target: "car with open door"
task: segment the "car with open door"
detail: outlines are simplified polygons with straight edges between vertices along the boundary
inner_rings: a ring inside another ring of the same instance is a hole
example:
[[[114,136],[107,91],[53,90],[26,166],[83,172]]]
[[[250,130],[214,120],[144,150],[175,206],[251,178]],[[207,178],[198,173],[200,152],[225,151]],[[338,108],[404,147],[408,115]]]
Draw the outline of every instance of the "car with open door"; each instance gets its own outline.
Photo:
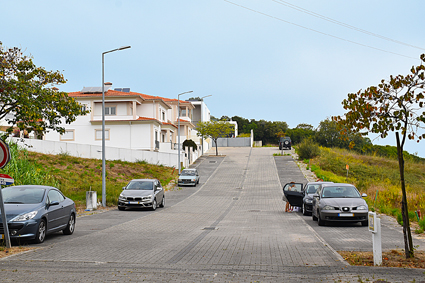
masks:
[[[321,186],[322,184],[331,183],[333,182],[328,182],[320,181],[318,182],[308,182],[304,187],[303,191],[304,195],[303,200],[303,215],[312,215],[313,201],[313,196]]]
[[[361,194],[356,187],[350,184],[340,183],[331,183],[329,184],[322,184],[321,188],[313,196],[313,204],[312,217],[314,221],[318,221],[319,226],[324,226],[328,222],[360,222],[364,226],[368,226],[368,206],[366,202],[363,198],[367,196],[365,193]]]
[[[304,195],[303,191],[304,185],[303,183],[298,183],[292,182],[284,185],[283,190],[283,201],[288,202],[289,202],[290,205],[294,207],[298,207],[302,208],[303,206],[303,201]]]

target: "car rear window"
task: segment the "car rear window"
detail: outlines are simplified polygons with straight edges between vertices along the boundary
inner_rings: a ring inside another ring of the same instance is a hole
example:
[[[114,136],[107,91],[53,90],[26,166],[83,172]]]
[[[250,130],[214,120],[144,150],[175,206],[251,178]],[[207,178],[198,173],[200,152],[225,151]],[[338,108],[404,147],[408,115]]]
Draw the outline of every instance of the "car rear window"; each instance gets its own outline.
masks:
[[[45,189],[43,188],[32,188],[30,187],[26,188],[6,187],[8,188],[3,188],[2,191],[3,199],[5,204],[9,203],[10,204],[30,204],[41,203],[43,199],[45,191]]]

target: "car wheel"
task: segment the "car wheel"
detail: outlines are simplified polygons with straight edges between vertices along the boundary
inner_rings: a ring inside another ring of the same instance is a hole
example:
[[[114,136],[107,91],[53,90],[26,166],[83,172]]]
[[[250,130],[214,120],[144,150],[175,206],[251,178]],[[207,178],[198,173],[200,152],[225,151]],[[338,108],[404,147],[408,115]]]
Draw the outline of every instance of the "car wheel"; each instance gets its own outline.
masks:
[[[125,207],[122,207],[118,206],[118,208],[120,211],[124,211],[125,209]]]
[[[157,202],[155,198],[152,203],[152,208],[150,209],[155,210],[156,210],[157,206]]]
[[[75,229],[75,215],[72,213],[70,216],[68,223],[66,227],[63,231],[63,234],[68,235],[74,234],[73,233]]]
[[[37,244],[42,243],[44,242],[46,234],[46,221],[43,219],[41,219],[37,229],[35,240],[35,241]]]
[[[165,207],[165,196],[163,196],[161,203],[159,206],[161,207]]]
[[[318,225],[320,226],[324,226],[326,223],[326,221],[321,219],[320,214],[318,214]]]
[[[362,226],[368,226],[368,221],[363,221],[361,222]]]

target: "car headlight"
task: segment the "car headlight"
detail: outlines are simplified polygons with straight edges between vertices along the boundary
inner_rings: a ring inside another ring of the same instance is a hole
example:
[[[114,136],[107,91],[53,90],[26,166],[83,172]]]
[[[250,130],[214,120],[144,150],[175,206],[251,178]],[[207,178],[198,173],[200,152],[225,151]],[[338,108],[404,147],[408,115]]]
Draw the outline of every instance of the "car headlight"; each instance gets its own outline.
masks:
[[[306,199],[305,202],[307,204],[311,204],[313,202],[312,199]]]
[[[358,205],[357,210],[368,210],[367,206],[363,205],[359,206]]]
[[[150,200],[154,197],[151,195],[149,195],[147,196],[142,197],[142,199],[143,201]]]
[[[24,221],[29,220],[35,217],[36,216],[38,211],[33,211],[31,212],[19,215],[10,220],[11,222],[20,221]]]
[[[335,210],[335,208],[334,207],[329,205],[325,205],[322,209],[323,210]]]

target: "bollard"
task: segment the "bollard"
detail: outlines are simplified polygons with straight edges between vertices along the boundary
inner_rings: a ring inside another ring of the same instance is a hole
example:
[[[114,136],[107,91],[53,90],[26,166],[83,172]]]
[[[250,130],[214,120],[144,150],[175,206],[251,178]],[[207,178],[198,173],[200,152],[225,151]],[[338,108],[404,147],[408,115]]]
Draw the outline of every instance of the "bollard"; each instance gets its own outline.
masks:
[[[369,212],[368,215],[368,221],[369,231],[372,232],[373,252],[374,265],[378,266],[383,264],[382,263],[382,252],[381,231],[381,225],[380,221],[381,219],[377,216],[375,212]]]

